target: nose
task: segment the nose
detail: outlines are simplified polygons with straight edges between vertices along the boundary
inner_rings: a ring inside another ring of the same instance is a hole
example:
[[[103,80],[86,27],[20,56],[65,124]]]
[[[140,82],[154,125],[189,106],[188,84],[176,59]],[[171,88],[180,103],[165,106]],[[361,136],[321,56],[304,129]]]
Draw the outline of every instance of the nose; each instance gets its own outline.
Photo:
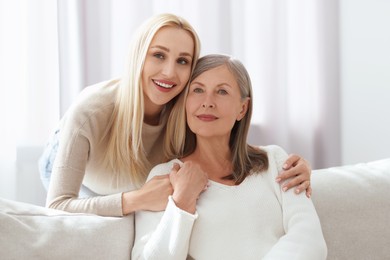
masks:
[[[202,106],[204,108],[214,108],[215,107],[214,104],[209,104],[203,103]]]
[[[164,75],[168,77],[172,77],[175,73],[176,67],[175,68],[176,64],[174,61],[170,61],[166,62],[163,66],[162,72],[163,74]]]
[[[202,104],[202,107],[205,108],[215,108],[215,104],[213,100],[210,96],[211,95],[207,95],[204,100]]]

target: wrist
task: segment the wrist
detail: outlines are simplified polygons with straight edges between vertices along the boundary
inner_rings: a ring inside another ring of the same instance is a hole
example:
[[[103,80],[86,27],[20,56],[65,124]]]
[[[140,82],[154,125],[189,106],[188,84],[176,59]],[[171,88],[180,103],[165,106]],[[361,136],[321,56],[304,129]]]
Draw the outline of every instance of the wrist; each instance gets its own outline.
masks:
[[[192,198],[189,196],[184,196],[183,194],[174,192],[172,196],[173,201],[175,202],[176,206],[182,210],[186,211],[192,214],[194,214],[196,211],[196,203],[197,199],[196,198]]]
[[[127,215],[137,211],[141,209],[139,203],[139,199],[137,199],[139,195],[138,192],[138,190],[135,191],[125,192],[122,193],[122,211],[123,215]]]

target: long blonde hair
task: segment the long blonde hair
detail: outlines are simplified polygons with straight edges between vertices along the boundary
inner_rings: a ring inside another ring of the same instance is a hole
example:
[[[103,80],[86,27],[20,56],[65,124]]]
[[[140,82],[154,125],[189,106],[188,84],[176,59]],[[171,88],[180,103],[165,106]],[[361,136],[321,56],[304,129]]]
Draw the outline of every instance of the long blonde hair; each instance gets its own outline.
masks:
[[[244,65],[238,60],[227,55],[217,54],[210,54],[199,59],[191,77],[190,82],[203,73],[214,68],[224,65],[228,67],[229,71],[233,74],[240,88],[241,98],[250,98],[247,112],[241,120],[236,122],[231,131],[230,140],[229,144],[232,155],[233,173],[225,177],[225,179],[232,179],[237,184],[241,183],[246,177],[253,172],[265,171],[268,167],[268,158],[266,152],[260,149],[247,144],[247,139],[253,108],[252,103],[253,95],[250,77]],[[185,103],[189,87],[187,87],[180,95],[170,114],[167,125],[167,133],[165,139],[166,155],[169,159],[180,157],[184,157],[189,155],[196,149],[196,136],[189,128],[186,121]]]
[[[193,38],[194,44],[194,55],[192,63],[192,71],[197,61],[200,51],[200,43],[198,35],[192,26],[184,19],[178,16],[171,14],[161,14],[153,17],[146,21],[137,31],[131,44],[124,76],[122,77],[112,117],[107,132],[109,136],[108,146],[106,152],[105,161],[116,173],[123,174],[129,174],[133,182],[139,186],[145,181],[150,164],[146,157],[143,145],[142,137],[144,114],[144,101],[142,81],[142,74],[145,58],[151,42],[156,33],[163,27],[172,26],[180,28],[189,32]],[[166,113],[168,113],[176,100],[174,97],[166,106]]]

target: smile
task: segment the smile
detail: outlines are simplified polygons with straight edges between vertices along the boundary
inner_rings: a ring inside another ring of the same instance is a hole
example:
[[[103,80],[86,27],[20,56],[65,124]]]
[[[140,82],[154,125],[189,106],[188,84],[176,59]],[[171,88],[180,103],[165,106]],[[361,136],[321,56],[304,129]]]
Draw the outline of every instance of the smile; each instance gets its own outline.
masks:
[[[170,84],[155,80],[153,80],[154,83],[160,87],[167,89],[170,89],[176,85],[174,84]]]
[[[207,121],[205,122],[213,121],[218,119],[219,118],[213,115],[209,115],[203,114],[201,115],[199,115],[196,117],[202,121]]]

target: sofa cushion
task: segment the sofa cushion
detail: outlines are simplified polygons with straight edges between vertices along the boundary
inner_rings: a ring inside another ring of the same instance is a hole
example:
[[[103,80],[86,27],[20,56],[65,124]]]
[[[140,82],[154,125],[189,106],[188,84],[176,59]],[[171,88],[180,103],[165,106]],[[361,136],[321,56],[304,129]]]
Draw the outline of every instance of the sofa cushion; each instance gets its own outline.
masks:
[[[103,217],[95,215],[83,214],[74,214],[33,205],[4,199],[0,199],[0,254],[2,259],[126,259],[130,259],[133,242],[134,223],[133,216],[129,216],[121,218],[117,217]]]
[[[389,259],[390,253],[390,230],[389,226],[390,206],[390,158],[382,160],[345,166],[314,170],[312,176],[312,185],[313,191],[312,198],[319,216],[328,248],[328,259]]]

